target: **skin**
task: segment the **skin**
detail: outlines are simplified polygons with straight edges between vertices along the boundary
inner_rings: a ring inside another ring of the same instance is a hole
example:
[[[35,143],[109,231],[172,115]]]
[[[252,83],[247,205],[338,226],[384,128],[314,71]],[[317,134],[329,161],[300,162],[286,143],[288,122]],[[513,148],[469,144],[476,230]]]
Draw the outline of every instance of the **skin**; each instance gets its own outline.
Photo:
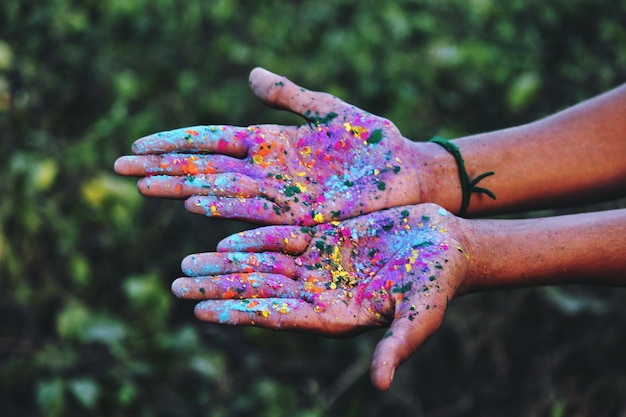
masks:
[[[137,184],[141,193],[148,196],[185,199],[188,211],[214,217],[236,218],[260,223],[309,225],[348,218],[382,209],[424,202],[436,203],[456,214],[461,206],[461,192],[457,165],[452,156],[438,144],[410,141],[388,120],[370,114],[325,93],[308,91],[280,76],[257,67],[250,73],[250,86],[257,97],[270,106],[291,111],[304,117],[308,123],[302,126],[261,125],[244,128],[228,126],[199,126],[158,133],[138,140],[133,145],[134,155],[119,158],[114,165],[118,174],[142,177]],[[595,202],[626,195],[626,164],[622,163],[626,155],[626,89],[625,85],[543,119],[508,129],[461,138],[452,141],[460,148],[470,179],[491,170],[496,173],[479,184],[493,191],[498,198],[494,201],[483,194],[473,194],[467,215],[472,217]]]
[[[626,209],[531,220],[471,220],[455,217],[436,205],[426,204],[381,211],[346,221],[306,228],[287,226],[271,226],[234,235],[217,245],[220,252],[191,255],[182,262],[183,272],[189,276],[176,279],[171,288],[179,298],[202,300],[194,311],[198,318],[208,322],[233,325],[251,325],[275,329],[309,332],[330,336],[342,336],[381,326],[389,326],[389,330],[376,347],[371,366],[372,383],[381,391],[390,388],[396,368],[414,352],[440,325],[449,301],[464,294],[492,289],[568,283],[626,285],[626,263],[622,250],[626,244]]]
[[[414,180],[421,177],[422,168],[412,162],[420,158],[415,148],[390,121],[363,111],[328,94],[306,91],[285,78],[257,68],[250,75],[250,84],[255,94],[270,106],[292,110],[308,120],[304,126],[259,125],[244,128],[228,126],[200,126],[159,133],[137,140],[133,146],[134,155],[116,160],[115,171],[123,175],[143,176],[138,185],[141,194],[152,196],[187,199],[185,205],[189,211],[210,216],[241,219],[269,224],[285,224],[308,225],[349,218],[381,209],[415,203],[421,200],[419,184]]]
[[[503,130],[466,137],[454,141],[465,159],[467,171],[472,178],[485,171],[494,171],[496,175],[484,179],[480,184],[496,194],[498,200],[492,200],[483,195],[473,194],[468,214],[473,217],[594,203],[626,196],[626,84],[545,118],[528,124]],[[453,188],[441,187],[431,187],[434,191],[444,194],[429,201],[450,201],[455,198]],[[443,172],[442,179],[452,174]]]
[[[465,239],[457,218],[439,206],[427,204],[384,210],[341,222],[328,223],[309,228],[294,226],[270,226],[234,235],[219,243],[218,252],[190,255],[182,261],[182,268],[187,277],[181,277],[173,283],[172,290],[179,298],[201,300],[195,310],[196,317],[207,322],[234,325],[252,325],[269,328],[316,333],[334,337],[349,335],[373,328],[390,327],[378,347],[372,369],[375,385],[385,390],[391,382],[391,375],[400,362],[407,358],[441,323],[448,301],[453,298],[468,267]]]
[[[327,94],[307,91],[284,78],[257,68],[250,75],[251,90],[266,104],[302,115],[308,124],[298,127],[267,125],[239,128],[228,126],[203,126],[160,133],[138,140],[133,146],[134,155],[119,158],[114,167],[122,175],[140,176],[139,189],[144,195],[186,199],[187,210],[215,217],[235,218],[270,224],[299,225],[267,227],[227,238],[218,245],[218,253],[194,254],[183,261],[184,276],[174,282],[172,289],[181,298],[201,300],[196,309],[197,318],[210,322],[312,332],[333,336],[347,335],[374,327],[390,326],[390,330],[376,348],[370,371],[374,385],[381,390],[389,388],[396,368],[440,325],[448,302],[462,294],[499,288],[574,283],[625,285],[626,259],[622,254],[626,236],[626,210],[529,220],[468,220],[455,217],[461,202],[458,168],[452,156],[439,145],[406,140],[391,122],[363,111]],[[472,194],[468,215],[477,216],[588,203],[626,195],[626,85],[548,117],[522,126],[453,140],[462,153],[470,179],[490,170],[496,173],[480,183],[498,196],[494,201],[481,194]],[[416,205],[424,201],[439,204]]]

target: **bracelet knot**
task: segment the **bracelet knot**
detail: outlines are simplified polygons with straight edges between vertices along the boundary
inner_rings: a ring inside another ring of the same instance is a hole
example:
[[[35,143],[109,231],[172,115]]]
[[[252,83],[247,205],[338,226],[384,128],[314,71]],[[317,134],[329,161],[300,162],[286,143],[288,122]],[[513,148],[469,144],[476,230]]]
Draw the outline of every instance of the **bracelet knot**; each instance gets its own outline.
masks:
[[[470,203],[471,195],[473,193],[480,193],[485,194],[494,200],[496,200],[496,195],[490,190],[476,185],[485,178],[495,174],[495,172],[491,171],[483,173],[471,180],[466,170],[464,161],[459,148],[453,143],[446,139],[439,137],[434,137],[429,141],[437,144],[441,146],[453,156],[456,162],[458,168],[461,188],[462,192],[462,201],[459,216],[465,216]]]

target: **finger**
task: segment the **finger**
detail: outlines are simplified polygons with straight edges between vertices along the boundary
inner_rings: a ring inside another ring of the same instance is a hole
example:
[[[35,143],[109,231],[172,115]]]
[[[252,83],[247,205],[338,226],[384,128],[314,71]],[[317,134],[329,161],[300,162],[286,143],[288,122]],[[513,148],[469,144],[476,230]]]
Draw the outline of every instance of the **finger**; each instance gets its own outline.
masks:
[[[306,90],[292,82],[285,77],[270,72],[262,68],[254,68],[250,74],[250,85],[252,90],[257,97],[265,103],[276,108],[288,110],[302,116],[310,121],[327,121],[331,120],[344,110],[350,106],[331,94]]]
[[[173,198],[177,199],[206,195],[236,198],[255,197],[260,195],[259,182],[245,175],[239,174],[216,174],[214,175],[178,176],[173,177],[169,176],[158,176],[144,177],[138,181],[138,188],[141,194],[145,196]]]
[[[237,273],[263,273],[278,274],[293,278],[296,276],[296,268],[293,257],[280,253],[273,253],[269,252],[259,253],[247,253],[229,252],[227,253],[203,253],[190,255],[183,259],[181,266],[183,274],[194,277],[196,276],[219,275]]]
[[[243,198],[215,197],[216,196],[193,196],[185,201],[185,208],[190,212],[198,214],[202,214],[210,217],[227,218],[270,224],[283,224],[287,222],[296,222],[294,213],[289,212],[285,213],[283,209],[279,205],[261,197]]]
[[[132,148],[133,153],[142,155],[149,154],[196,152],[203,153],[217,153],[240,157],[246,156],[247,147],[248,128],[229,126],[194,126],[156,133],[139,139],[133,143]]]
[[[293,330],[311,332],[323,332],[318,313],[314,312],[314,307],[306,302],[298,299],[290,299],[272,298],[256,299],[232,300],[214,300],[200,302],[195,309],[195,314],[198,319],[209,322],[233,325],[256,326],[273,329]]]
[[[149,155],[140,155],[124,156],[117,159],[114,166],[115,172],[121,175],[132,176],[166,175],[175,176],[223,173],[229,173],[234,172],[241,173],[246,171],[246,164],[240,159],[222,155],[200,155],[169,153],[171,154]]]
[[[242,273],[244,274],[235,274],[201,277],[182,277],[175,280],[171,287],[173,293],[179,298],[200,300],[215,299],[273,298],[299,298],[299,292],[298,283],[290,278],[279,274]]]
[[[397,367],[412,355],[415,350],[439,327],[443,319],[444,307],[440,306],[421,311],[418,315],[407,303],[400,302],[408,307],[407,311],[397,314],[388,331],[375,349],[371,366],[371,379],[374,386],[381,391],[387,390],[391,385]]]
[[[313,235],[313,229],[304,227],[292,226],[270,226],[242,232],[229,236],[218,243],[217,250],[221,252],[233,251],[240,252],[282,252],[287,254],[296,255],[302,254],[309,245]]]

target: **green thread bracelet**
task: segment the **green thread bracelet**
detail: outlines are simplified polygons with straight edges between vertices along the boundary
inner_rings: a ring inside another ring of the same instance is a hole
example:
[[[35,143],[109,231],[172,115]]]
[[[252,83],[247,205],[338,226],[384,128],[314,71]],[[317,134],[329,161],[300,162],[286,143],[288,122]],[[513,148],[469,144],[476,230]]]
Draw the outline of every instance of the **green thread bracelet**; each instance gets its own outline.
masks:
[[[462,194],[462,201],[459,216],[464,216],[466,213],[469,206],[472,193],[482,193],[487,195],[494,200],[496,200],[496,195],[490,190],[476,185],[485,178],[496,174],[492,171],[482,173],[472,180],[471,181],[466,170],[464,161],[459,148],[453,143],[441,137],[435,137],[428,141],[438,144],[448,151],[454,158],[458,168]]]

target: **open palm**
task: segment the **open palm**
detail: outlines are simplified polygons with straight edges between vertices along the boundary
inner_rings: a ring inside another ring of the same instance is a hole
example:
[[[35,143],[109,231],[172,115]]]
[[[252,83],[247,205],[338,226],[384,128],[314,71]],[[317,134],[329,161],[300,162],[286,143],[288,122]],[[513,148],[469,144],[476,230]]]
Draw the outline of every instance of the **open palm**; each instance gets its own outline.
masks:
[[[302,126],[263,125],[244,127],[222,126],[199,126],[158,133],[138,140],[132,145],[135,155],[123,157],[116,161],[115,169],[119,174],[145,177],[139,181],[139,189],[144,195],[187,199],[186,207],[189,211],[216,217],[235,218],[270,224],[310,225],[348,218],[382,209],[420,202],[419,175],[415,163],[417,150],[412,142],[404,138],[396,127],[388,120],[368,113],[325,93],[307,91],[284,78],[257,67],[250,75],[250,84],[255,94],[268,105],[292,111],[303,116],[308,122]]]
[[[183,262],[183,272],[190,276],[177,279],[173,284],[173,292],[181,298],[204,300],[196,306],[196,316],[205,321],[236,325],[254,325],[271,328],[311,332],[334,336],[352,334],[369,328],[390,325],[390,329],[378,347],[373,366],[374,381],[381,389],[389,386],[393,370],[417,348],[441,323],[448,300],[452,299],[464,272],[466,261],[456,230],[457,219],[436,205],[402,207],[373,213],[342,222],[327,223],[310,228],[291,226],[272,226],[240,233],[222,241],[218,247],[221,252],[190,255]]]

